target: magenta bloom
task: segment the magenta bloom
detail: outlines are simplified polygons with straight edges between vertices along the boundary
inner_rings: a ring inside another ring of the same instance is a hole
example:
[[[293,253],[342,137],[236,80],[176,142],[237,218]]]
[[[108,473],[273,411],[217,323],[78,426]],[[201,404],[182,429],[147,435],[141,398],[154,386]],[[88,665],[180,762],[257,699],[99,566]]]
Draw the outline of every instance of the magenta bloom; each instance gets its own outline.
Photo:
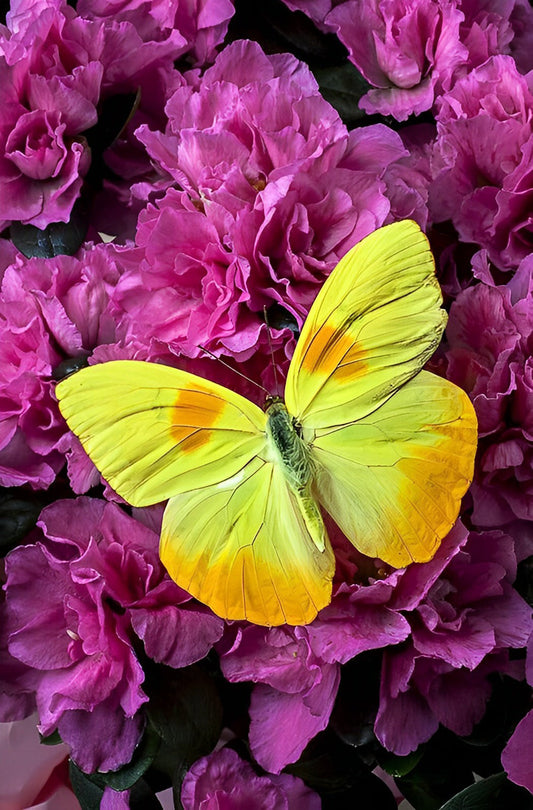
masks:
[[[506,667],[506,648],[524,646],[532,628],[529,607],[511,586],[517,574],[513,539],[499,531],[468,534],[459,522],[442,544],[434,559],[427,564],[410,566],[403,576],[390,607],[405,611],[411,626],[410,639],[399,649],[391,648],[384,653],[379,710],[375,727],[377,737],[386,748],[400,755],[406,755],[432,736],[440,723],[460,735],[467,735],[483,715],[491,690],[487,675]]]
[[[533,738],[533,708],[525,716],[517,725],[514,732],[502,753],[502,764],[510,779],[514,782],[525,787],[533,794],[533,765],[530,754],[531,742]],[[529,640],[526,662],[526,678],[529,685],[533,687],[533,630]]]
[[[515,0],[515,2],[509,20],[513,30],[514,36],[509,47],[510,52],[514,59],[520,72],[527,73],[533,68],[533,9],[527,0]]]
[[[434,221],[451,219],[463,241],[474,242],[487,249],[491,260],[502,270],[515,268],[530,253],[532,228],[531,207],[533,188],[531,158],[533,147],[533,98],[526,79],[518,71],[512,57],[499,56],[493,58],[457,82],[452,90],[439,99],[437,121],[438,134],[434,149],[434,182],[430,192],[430,208]]]
[[[112,257],[113,249],[103,245],[96,247],[88,246],[80,251],[77,258],[62,256],[51,259],[26,259],[20,255],[5,271],[0,291],[0,395],[3,403],[0,417],[0,482],[5,486],[29,483],[36,488],[46,487],[53,481],[64,460],[61,444],[66,428],[55,401],[53,374],[58,365],[68,358],[83,358],[98,344],[108,342],[114,338],[114,323],[106,311],[111,293],[120,274]]]
[[[96,106],[100,93],[103,69],[95,53],[96,42],[91,42],[90,31],[76,24],[74,12],[63,14],[57,5],[51,2],[45,7],[36,9],[32,4],[22,3],[8,14],[8,27],[0,31],[0,136],[0,193],[2,197],[2,216],[4,221],[19,220],[43,228],[51,221],[67,221],[90,162],[89,150],[82,133],[97,122]]]
[[[350,52],[350,57],[371,83],[379,87],[389,86],[379,82],[388,79],[397,87],[390,89],[389,94],[401,106],[401,89],[411,73],[432,80],[444,69],[447,81],[435,84],[439,92],[450,87],[448,67],[453,69],[453,79],[482,64],[491,56],[511,53],[521,73],[527,73],[533,66],[531,47],[533,43],[533,11],[527,0],[462,0],[458,3],[426,2],[387,3],[352,0],[283,0],[288,7],[306,13],[322,31],[336,32]],[[375,99],[386,101],[387,95],[382,91],[368,93],[362,106],[369,111]],[[366,21],[365,41],[361,41],[359,16],[363,12]],[[415,96],[423,90],[419,86],[408,88],[413,104],[419,104]],[[433,24],[440,19],[443,28]]]
[[[470,490],[474,503],[473,521],[480,527],[504,526],[518,519],[530,527],[533,516],[533,449],[533,368],[532,364],[533,304],[533,256],[523,261],[513,279],[506,285],[496,285],[482,282],[460,293],[451,309],[447,335],[449,343],[447,377],[468,391],[478,415],[480,439],[474,482]]]
[[[148,699],[142,689],[144,674],[132,646],[132,634],[143,641],[147,656],[173,667],[184,667],[204,657],[222,632],[223,622],[205,608],[192,602],[190,597],[172,582],[161,565],[158,554],[158,534],[125,514],[117,505],[82,497],[77,500],[59,501],[43,511],[39,524],[45,535],[34,544],[15,549],[6,558],[6,620],[9,653],[28,668],[26,682],[35,692],[42,733],[49,734],[57,727],[63,740],[71,747],[73,759],[85,770],[113,770],[130,760],[143,728],[142,704]]]
[[[360,101],[360,106],[368,113],[390,114],[399,120],[405,120],[410,114],[419,114],[433,106],[436,95],[450,88],[454,72],[467,61],[468,51],[460,41],[459,28],[464,16],[453,0],[365,0],[348,0],[337,5],[326,18],[326,25],[337,30],[338,36],[348,49],[351,60],[375,89],[369,91]]]
[[[467,734],[482,715],[490,690],[487,675],[506,665],[505,648],[523,646],[531,629],[528,607],[511,586],[517,571],[512,539],[498,531],[471,535],[458,522],[430,562],[386,573],[383,566],[354,553],[339,551],[337,576],[332,603],[319,614],[316,620],[306,627],[260,628],[246,625],[230,631],[219,645],[222,671],[229,681],[252,681],[255,685],[251,697],[249,743],[255,759],[266,769],[277,774],[287,764],[298,759],[307,743],[328,724],[337,692],[340,666],[365,650],[385,648],[380,707],[375,730],[382,744],[400,754],[408,753],[433,734],[440,722],[460,734]]]
[[[171,31],[181,36],[184,42],[182,52],[190,57],[195,65],[202,65],[212,61],[216,54],[216,48],[223,40],[227,31],[229,21],[235,12],[232,0],[111,0],[80,0],[77,4],[77,12],[84,17],[119,22],[127,21],[133,25],[144,41],[155,41],[162,38]]]
[[[0,596],[0,722],[11,722],[21,720],[28,716],[35,711],[35,695],[30,686],[26,684],[27,668],[23,663],[11,656],[7,648],[8,632],[5,617],[5,596],[2,592]]]
[[[156,204],[148,205],[140,216],[131,268],[122,278],[115,298],[121,334],[148,344],[165,344],[173,353],[197,357],[200,345],[244,361],[257,351],[269,353],[263,310],[275,304],[287,310],[300,324],[324,279],[350,246],[384,222],[390,208],[383,176],[388,166],[406,153],[397,134],[380,125],[348,133],[334,109],[324,101],[308,68],[289,55],[265,55],[256,43],[236,42],[225,49],[201,79],[192,74],[178,86],[165,108],[170,121],[164,135],[141,127],[137,134],[162,172],[161,187],[173,185]],[[274,346],[286,345],[290,332],[277,332],[274,322]],[[149,192],[152,187],[138,186],[137,193]]]
[[[186,39],[177,31],[167,31],[167,36],[144,42],[131,22],[84,19],[62,0],[22,0],[11,4],[6,26],[0,27],[0,194],[2,198],[2,221],[6,224],[14,220],[44,228],[51,222],[68,221],[91,161],[90,151],[84,133],[97,123],[99,102],[106,97],[125,92],[135,92],[140,86],[148,98],[155,96],[162,108],[164,101],[165,72],[173,71],[172,62],[186,47]],[[136,121],[154,121],[149,100],[144,99]],[[122,159],[122,170],[131,172],[139,161],[138,155],[133,161]],[[145,158],[143,172],[148,168]]]
[[[262,628],[250,625],[239,628],[220,645],[222,671],[229,681],[251,681],[255,683],[250,706],[250,746],[255,759],[267,770],[277,773],[287,764],[296,761],[309,741],[327,726],[338,689],[341,665],[363,651],[393,645],[405,640],[409,632],[409,625],[406,619],[388,605],[401,572],[393,572],[387,580],[370,580],[368,584],[341,584],[337,589],[331,605],[322,611],[314,622],[305,627]]]
[[[507,54],[511,52],[516,56],[526,43],[521,41],[523,37],[522,28],[533,21],[530,6],[528,11],[520,0],[463,0],[460,4],[465,19],[461,26],[461,40],[468,49],[468,70],[483,64],[491,56],[501,54]],[[526,60],[521,60],[520,70],[524,73],[529,70]]]
[[[321,804],[319,796],[306,786],[299,778],[286,774],[257,776],[252,767],[229,748],[224,748],[197,761],[185,776],[180,797],[185,810],[240,810],[244,808],[260,807],[265,810],[320,810]]]

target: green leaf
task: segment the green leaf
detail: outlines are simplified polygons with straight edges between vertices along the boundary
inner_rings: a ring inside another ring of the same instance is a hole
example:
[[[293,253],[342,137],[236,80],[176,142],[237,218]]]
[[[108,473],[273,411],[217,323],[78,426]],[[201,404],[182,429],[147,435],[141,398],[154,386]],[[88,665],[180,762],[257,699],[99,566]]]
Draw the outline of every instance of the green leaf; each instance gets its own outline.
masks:
[[[322,810],[353,810],[357,808],[375,808],[381,810],[397,810],[397,802],[387,785],[378,777],[370,772],[357,778],[349,788],[331,792],[325,792],[321,793]]]
[[[290,329],[293,333],[297,335],[299,331],[298,325],[294,315],[279,304],[276,302],[267,308],[265,315],[265,321],[270,328],[275,329]]]
[[[160,744],[160,737],[150,729],[147,729],[135,751],[131,762],[117,771],[103,772],[94,772],[87,777],[102,789],[108,786],[117,791],[124,791],[136,784],[153,762],[158,752]]]
[[[380,766],[389,774],[394,777],[401,777],[405,776],[409,773],[416,767],[423,755],[424,751],[424,747],[420,746],[415,751],[405,756],[399,756],[384,750],[378,754],[378,761]]]
[[[61,738],[57,729],[47,736],[43,736],[39,733],[40,739],[40,744],[50,746],[55,745],[63,743],[62,742]]]
[[[58,381],[88,365],[87,359],[87,355],[83,354],[75,357],[68,358],[62,361],[53,369],[52,376],[54,380]]]
[[[530,606],[533,606],[533,556],[529,556],[518,564],[517,576],[514,587],[523,598],[527,601]]]
[[[340,684],[331,718],[331,726],[342,740],[349,745],[359,748],[370,745],[373,751],[377,744],[373,729],[379,701],[379,688],[382,654],[379,650],[361,653],[342,667]]]
[[[82,810],[100,810],[101,803],[105,788],[97,784],[94,780],[94,775],[87,775],[71,760],[69,764],[69,773],[71,784]],[[142,777],[129,788],[130,792],[128,799],[129,810],[161,810],[162,805],[149,785]],[[120,793],[121,789],[113,788]]]
[[[359,100],[372,87],[352,63],[347,60],[343,64],[324,67],[313,67],[313,72],[318,83],[323,96],[337,111],[348,128],[360,125],[367,116],[365,112],[358,107]]]
[[[530,706],[530,688],[526,682],[519,682],[509,677],[494,673],[490,678],[493,688],[484,716],[467,737],[456,738],[464,761],[468,763],[472,771],[482,777],[488,777],[501,770],[501,753],[518,722],[527,712]]]
[[[18,545],[23,541],[30,530],[34,528],[40,513],[46,502],[45,495],[17,487],[0,489],[0,556],[5,556],[7,552]]]
[[[141,96],[140,88],[134,93],[117,94],[107,98],[100,102],[97,123],[84,133],[94,156],[99,156],[117,140],[139,107]]]
[[[161,810],[162,805],[151,788],[145,780],[142,778],[132,787],[129,798],[129,806],[130,810]]]
[[[69,762],[69,774],[72,787],[75,794],[81,806],[81,810],[100,810],[100,805],[104,790],[93,782],[89,776],[79,769],[77,765],[71,760]]]
[[[349,788],[356,784],[357,780],[368,773],[368,769],[358,755],[357,750],[343,743],[332,730],[328,728],[313,738],[305,748],[300,758],[297,762],[286,767],[287,772],[300,778],[313,789],[323,795],[328,792],[333,793]]]
[[[473,773],[468,761],[461,747],[459,738],[442,728],[423,748],[423,753],[418,763],[404,776],[395,779],[400,790],[407,800],[418,810],[438,810],[443,803],[473,782]]]
[[[345,58],[347,53],[346,49],[335,35],[320,31],[303,12],[290,10],[281,0],[264,0],[260,3],[252,4],[247,0],[234,0],[235,13],[230,22],[227,40],[252,39],[259,43],[267,53],[280,52],[291,52],[298,58],[307,62],[311,67],[316,64],[337,64]]]
[[[29,258],[35,257],[48,258],[63,254],[68,255],[74,255],[81,245],[86,235],[88,224],[88,216],[85,203],[80,197],[73,207],[69,221],[65,223],[61,222],[50,223],[45,229],[40,229],[30,224],[23,224],[19,222],[12,223],[10,230],[11,239],[20,252]]]
[[[297,762],[286,767],[285,771],[300,778],[321,797],[323,810],[351,810],[356,807],[374,807],[383,810],[396,810],[396,803],[390,790],[379,778],[371,774],[368,767],[359,754],[359,750],[345,743],[329,728],[311,740]]]
[[[515,810],[531,810],[533,806],[533,796],[526,790],[510,782],[503,772],[488,777],[477,782],[461,791],[441,806],[440,810]]]
[[[154,763],[155,769],[168,773],[172,780],[175,795],[179,794],[182,779],[187,770],[198,758],[211,752],[218,741],[222,727],[223,710],[214,678],[199,664],[176,670],[160,665],[147,665],[147,677],[144,687],[150,698],[147,708],[148,725],[158,734],[162,742]]]

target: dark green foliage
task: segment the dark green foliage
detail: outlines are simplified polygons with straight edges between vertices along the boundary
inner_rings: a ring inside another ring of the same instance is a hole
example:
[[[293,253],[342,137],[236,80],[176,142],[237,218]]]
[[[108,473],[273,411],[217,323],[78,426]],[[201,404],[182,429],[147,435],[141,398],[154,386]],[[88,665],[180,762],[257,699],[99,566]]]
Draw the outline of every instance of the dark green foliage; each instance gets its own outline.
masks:
[[[47,500],[46,495],[21,487],[12,487],[8,488],[0,488],[0,555],[4,556],[13,548],[22,543],[29,532],[35,525],[41,511]]]
[[[15,221],[10,228],[10,237],[14,244],[26,257],[51,258],[61,254],[74,255],[84,241],[88,226],[88,214],[85,200],[79,199],[73,208],[69,221],[65,223],[59,222],[51,223],[44,229],[40,229],[30,224],[23,224]]]

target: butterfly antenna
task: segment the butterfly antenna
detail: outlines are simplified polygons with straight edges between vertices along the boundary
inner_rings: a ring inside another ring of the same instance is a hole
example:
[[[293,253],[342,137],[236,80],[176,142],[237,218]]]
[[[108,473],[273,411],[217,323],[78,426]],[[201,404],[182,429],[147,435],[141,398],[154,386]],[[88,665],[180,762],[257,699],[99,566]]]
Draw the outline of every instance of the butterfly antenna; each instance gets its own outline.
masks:
[[[199,344],[199,348],[208,355],[217,361],[236,374],[237,374],[246,380],[250,383],[258,387],[268,396],[270,396],[270,392],[266,388],[249,377],[236,369],[206,348]]]
[[[277,375],[276,366],[274,359],[274,355],[272,342],[271,335],[271,330],[268,318],[267,309],[265,305],[263,308],[264,318],[267,328],[267,334],[273,370],[275,389],[277,395],[280,389]]]

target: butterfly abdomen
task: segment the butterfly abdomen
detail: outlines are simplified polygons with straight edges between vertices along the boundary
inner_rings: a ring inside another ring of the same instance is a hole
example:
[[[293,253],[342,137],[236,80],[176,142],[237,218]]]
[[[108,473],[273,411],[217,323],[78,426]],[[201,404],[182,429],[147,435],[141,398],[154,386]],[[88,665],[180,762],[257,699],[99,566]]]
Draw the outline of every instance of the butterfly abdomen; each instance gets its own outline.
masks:
[[[289,413],[284,403],[280,400],[276,400],[268,406],[266,413],[267,417],[266,431],[270,456],[270,460],[282,467],[287,483],[298,501],[308,530],[315,544],[323,552],[325,545],[325,531],[320,511],[314,498],[311,493],[311,486],[314,475],[313,467],[306,442],[299,436],[293,418]]]

